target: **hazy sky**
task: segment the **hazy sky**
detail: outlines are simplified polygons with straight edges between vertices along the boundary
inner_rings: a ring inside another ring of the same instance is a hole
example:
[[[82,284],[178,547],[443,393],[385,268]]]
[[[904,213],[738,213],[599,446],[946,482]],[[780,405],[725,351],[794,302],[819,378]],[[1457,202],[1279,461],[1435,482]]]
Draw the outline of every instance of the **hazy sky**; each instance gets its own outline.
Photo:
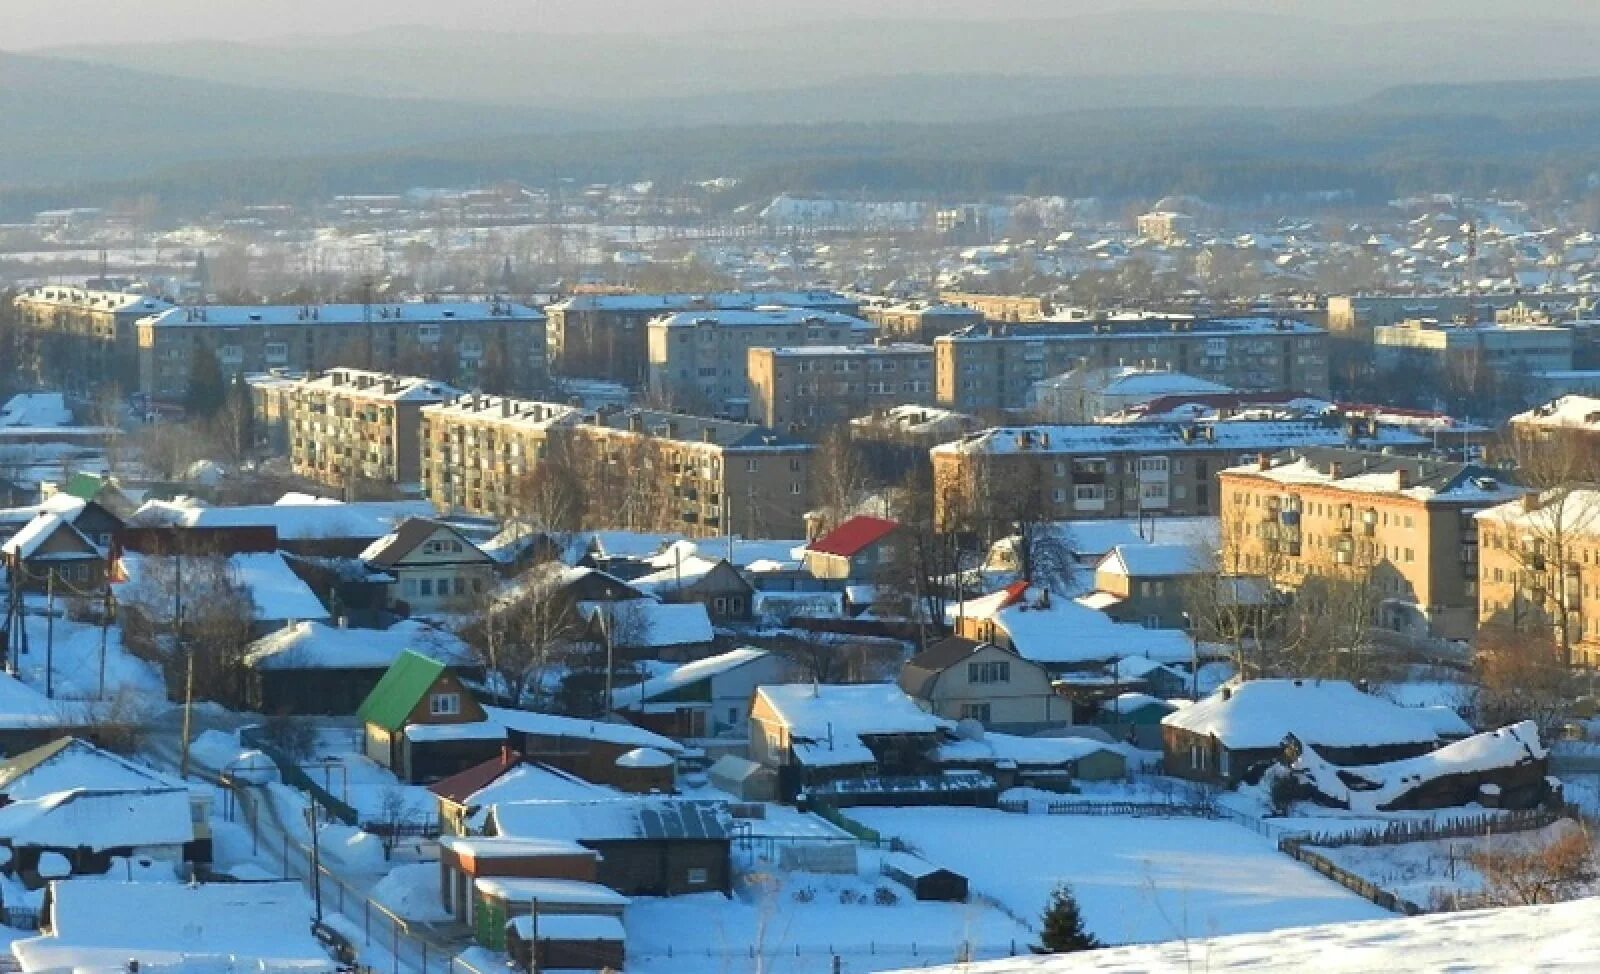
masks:
[[[736,28],[768,28],[797,20],[913,16],[1014,18],[1099,13],[1121,9],[1230,8],[1349,20],[1444,17],[1547,17],[1600,21],[1600,3],[1589,0],[1449,0],[787,0],[414,0],[69,0],[53,3],[36,0],[1,0],[0,48],[15,50],[59,45],[140,42],[193,38],[263,39],[295,34],[339,34],[392,25],[424,25],[469,30],[516,31],[697,31]]]

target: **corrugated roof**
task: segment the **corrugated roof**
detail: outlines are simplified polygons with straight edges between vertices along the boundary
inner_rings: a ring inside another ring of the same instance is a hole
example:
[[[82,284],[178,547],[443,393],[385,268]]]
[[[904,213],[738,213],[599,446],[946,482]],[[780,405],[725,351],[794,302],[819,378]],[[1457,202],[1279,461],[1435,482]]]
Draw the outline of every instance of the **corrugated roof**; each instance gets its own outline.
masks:
[[[850,518],[839,525],[832,531],[812,542],[808,547],[809,551],[849,558],[885,537],[898,527],[898,522],[886,519],[863,515]]]

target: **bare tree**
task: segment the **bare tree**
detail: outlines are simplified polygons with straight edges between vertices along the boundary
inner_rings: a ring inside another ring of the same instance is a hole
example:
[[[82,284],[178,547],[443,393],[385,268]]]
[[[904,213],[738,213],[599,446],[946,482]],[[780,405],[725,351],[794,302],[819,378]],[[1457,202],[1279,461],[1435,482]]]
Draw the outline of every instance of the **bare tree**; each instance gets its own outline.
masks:
[[[871,485],[869,468],[860,446],[853,439],[847,426],[840,425],[830,429],[819,444],[811,468],[812,476],[813,508],[822,515],[819,530],[825,533],[849,517]]]
[[[561,565],[537,565],[510,589],[483,594],[477,608],[456,634],[472,648],[499,691],[513,707],[541,696],[544,676],[567,655],[573,644],[584,639],[585,629],[576,607],[555,585]]]
[[[1475,706],[1479,724],[1487,726],[1502,726],[1524,720],[1534,720],[1547,735],[1556,729],[1578,689],[1575,677],[1560,647],[1549,634],[1520,632],[1502,621],[1480,627],[1474,649],[1474,670],[1478,687]]]
[[[234,707],[245,706],[245,653],[254,636],[255,605],[249,590],[240,584],[227,558],[215,555],[142,556],[138,579],[119,593],[119,606],[125,643],[136,655],[161,665],[170,696],[181,699],[192,689],[194,699],[208,699]]]
[[[1483,877],[1486,898],[1496,906],[1516,906],[1557,903],[1582,895],[1595,878],[1595,852],[1592,839],[1580,823],[1563,822],[1559,834],[1547,839],[1533,834],[1501,839],[1500,847],[1469,853],[1468,861]]]

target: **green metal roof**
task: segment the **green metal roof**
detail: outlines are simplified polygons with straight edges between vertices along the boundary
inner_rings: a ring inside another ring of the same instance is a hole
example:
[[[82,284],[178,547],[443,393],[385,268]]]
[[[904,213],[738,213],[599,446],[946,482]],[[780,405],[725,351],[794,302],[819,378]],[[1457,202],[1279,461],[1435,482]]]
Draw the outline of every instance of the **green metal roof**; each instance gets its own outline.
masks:
[[[402,728],[407,717],[445,669],[444,663],[408,650],[400,655],[384,674],[359,708],[358,716],[365,722],[395,733]]]
[[[64,489],[65,493],[85,501],[93,501],[105,484],[104,478],[91,473],[77,472],[70,477]]]

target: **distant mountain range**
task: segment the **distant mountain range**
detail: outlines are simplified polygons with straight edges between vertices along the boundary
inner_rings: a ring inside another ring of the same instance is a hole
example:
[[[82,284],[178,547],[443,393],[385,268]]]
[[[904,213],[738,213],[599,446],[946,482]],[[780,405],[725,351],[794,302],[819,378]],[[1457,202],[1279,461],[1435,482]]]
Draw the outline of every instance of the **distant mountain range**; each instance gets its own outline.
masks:
[[[772,188],[896,192],[914,189],[965,193],[1033,189],[1090,194],[1244,193],[1347,189],[1372,195],[1454,178],[1507,188],[1552,165],[1576,180],[1600,144],[1600,78],[1432,83],[1429,78],[1477,79],[1487,72],[1552,73],[1584,65],[1600,34],[1591,25],[1533,20],[1427,22],[1394,33],[1293,17],[1206,10],[971,24],[911,21],[805,25],[762,33],[546,37],[391,29],[350,37],[239,44],[122,45],[0,57],[0,208],[12,215],[34,207],[150,193],[187,204],[559,175],[597,179],[743,176],[752,194]]]

